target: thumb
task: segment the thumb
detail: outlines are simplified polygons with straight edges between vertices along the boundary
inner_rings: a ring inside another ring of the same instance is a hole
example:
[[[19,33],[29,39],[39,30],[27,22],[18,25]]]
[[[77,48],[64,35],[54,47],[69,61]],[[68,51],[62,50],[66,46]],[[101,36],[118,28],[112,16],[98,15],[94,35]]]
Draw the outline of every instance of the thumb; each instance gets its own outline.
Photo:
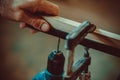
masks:
[[[26,22],[27,24],[33,26],[33,28],[34,28],[41,31],[46,32],[50,30],[50,27],[48,23],[44,20],[39,18],[40,19],[36,18],[32,18],[27,21]]]
[[[33,28],[34,28],[41,31],[46,32],[50,30],[50,26],[46,21],[39,17],[35,16],[30,13],[25,13],[27,12],[21,10],[16,12],[17,16],[16,14],[16,20],[19,21],[26,23],[29,25],[33,26]]]

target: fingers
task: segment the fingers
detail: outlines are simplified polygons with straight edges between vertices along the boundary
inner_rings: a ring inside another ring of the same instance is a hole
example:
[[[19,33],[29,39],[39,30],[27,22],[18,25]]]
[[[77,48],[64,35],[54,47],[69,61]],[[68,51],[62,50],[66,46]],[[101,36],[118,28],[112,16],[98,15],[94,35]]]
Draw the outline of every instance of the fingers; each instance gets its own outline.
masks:
[[[28,3],[18,6],[20,7],[17,9],[21,11],[17,11],[17,17],[15,16],[16,17],[16,21],[18,21],[25,22],[20,25],[21,28],[25,28],[25,24],[24,23],[28,24],[32,26],[36,29],[41,31],[46,32],[50,30],[50,27],[48,23],[44,20],[39,18],[40,17],[35,14],[36,12],[41,13],[43,13],[51,15],[58,15],[59,11],[59,7],[56,5],[48,1],[44,0],[33,0],[33,2]],[[31,30],[33,31],[31,32],[37,32],[35,31]],[[27,10],[27,14],[26,12]]]
[[[20,28],[22,29],[26,28],[26,23],[22,22],[20,24]]]
[[[43,3],[39,4],[38,10],[39,12],[43,12],[50,15],[55,15],[56,17],[59,13],[59,7],[56,5],[48,1],[44,1]]]
[[[21,22],[20,24],[20,28],[23,29],[29,26],[30,25],[25,24],[27,23]],[[30,29],[30,31],[33,35],[34,34],[38,32],[40,31],[34,29]]]
[[[34,27],[32,28],[34,28],[41,31],[46,32],[50,30],[50,27],[48,23],[44,20],[39,18],[40,19],[36,18],[31,18],[33,19],[29,19],[29,20],[25,22],[28,24],[32,26]]]
[[[37,33],[39,31],[32,29],[29,31],[33,34]]]
[[[21,28],[25,28],[26,27],[26,24],[28,24],[34,27],[32,27],[40,31],[46,32],[50,30],[50,27],[49,24],[44,20],[32,15],[32,14],[29,13],[25,13],[24,11],[17,11],[17,15],[15,16],[16,17],[16,21],[21,21],[21,22],[24,22],[24,23],[22,23],[20,25]],[[25,24],[25,23],[27,23]],[[19,13],[18,13],[19,12]]]
[[[30,1],[30,3],[28,3],[24,4],[19,7],[21,9],[30,11],[32,13],[38,12],[39,13],[45,13],[45,14],[57,16],[59,12],[59,7],[56,5],[48,1],[44,0],[32,0],[34,1]]]

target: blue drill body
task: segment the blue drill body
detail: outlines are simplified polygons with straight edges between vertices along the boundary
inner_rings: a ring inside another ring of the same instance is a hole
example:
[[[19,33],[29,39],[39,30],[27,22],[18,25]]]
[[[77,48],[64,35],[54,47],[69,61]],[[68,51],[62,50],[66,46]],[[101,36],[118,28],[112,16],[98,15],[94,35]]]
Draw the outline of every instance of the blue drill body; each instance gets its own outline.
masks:
[[[58,51],[52,51],[48,57],[47,69],[44,70],[36,75],[32,80],[65,80],[63,79],[64,69],[64,64],[65,58],[62,52]]]

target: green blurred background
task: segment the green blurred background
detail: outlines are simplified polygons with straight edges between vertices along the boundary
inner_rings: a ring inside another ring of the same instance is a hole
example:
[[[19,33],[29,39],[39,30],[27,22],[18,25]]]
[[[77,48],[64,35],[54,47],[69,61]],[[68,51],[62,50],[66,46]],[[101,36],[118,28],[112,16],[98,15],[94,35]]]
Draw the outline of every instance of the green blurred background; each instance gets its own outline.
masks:
[[[34,35],[29,32],[29,29],[20,30],[18,26],[19,26],[19,23],[14,22],[6,20],[7,19],[0,18],[0,80],[31,80],[33,76],[39,72],[40,71],[46,68],[47,62],[47,57],[50,52],[55,49],[56,49],[57,43],[58,38],[45,34],[40,32]],[[49,0],[59,5],[60,7],[60,16],[73,20],[81,22],[85,20],[89,20],[99,28],[110,31],[115,33],[120,34],[120,9],[119,0]],[[115,79],[120,72],[120,58],[118,57],[112,56],[96,50],[90,49],[90,53],[92,58],[92,62],[90,68],[91,74],[92,72],[92,80],[115,80]],[[81,57],[83,53],[83,46],[78,46],[76,50],[75,59],[76,60],[80,58],[78,57]],[[66,56],[65,52],[66,54],[64,47],[64,40],[61,40],[60,48],[64,53]]]

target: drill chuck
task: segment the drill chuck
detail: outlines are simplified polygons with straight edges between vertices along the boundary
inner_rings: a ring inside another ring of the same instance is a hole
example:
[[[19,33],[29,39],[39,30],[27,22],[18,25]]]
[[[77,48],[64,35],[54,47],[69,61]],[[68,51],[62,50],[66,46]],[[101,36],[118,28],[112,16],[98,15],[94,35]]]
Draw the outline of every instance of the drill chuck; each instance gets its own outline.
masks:
[[[64,75],[64,66],[65,58],[62,52],[60,51],[53,51],[49,54],[48,58],[47,69],[44,70],[35,76],[32,80],[64,80],[63,73]]]
[[[49,72],[55,75],[59,75],[63,74],[64,70],[64,66],[65,58],[62,52],[60,51],[52,51],[48,57],[47,69],[48,71]]]

